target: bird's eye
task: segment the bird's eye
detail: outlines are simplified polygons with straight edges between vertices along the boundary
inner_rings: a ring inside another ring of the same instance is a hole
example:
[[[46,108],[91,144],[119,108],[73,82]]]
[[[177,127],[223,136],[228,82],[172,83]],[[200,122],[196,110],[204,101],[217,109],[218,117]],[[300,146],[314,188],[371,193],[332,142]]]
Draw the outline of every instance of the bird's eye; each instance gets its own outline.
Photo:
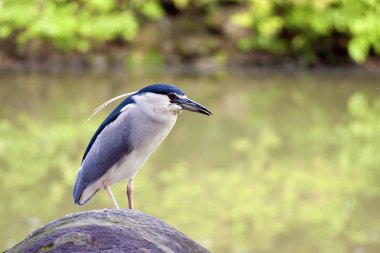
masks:
[[[168,96],[168,97],[170,100],[174,100],[176,97],[177,96],[173,93],[169,93]]]

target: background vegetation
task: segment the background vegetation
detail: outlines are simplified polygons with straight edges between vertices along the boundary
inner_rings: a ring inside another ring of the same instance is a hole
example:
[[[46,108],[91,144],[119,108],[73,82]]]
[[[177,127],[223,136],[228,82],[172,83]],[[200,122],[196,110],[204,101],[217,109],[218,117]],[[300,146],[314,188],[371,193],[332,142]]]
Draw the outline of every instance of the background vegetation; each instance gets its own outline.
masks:
[[[129,66],[135,66],[140,63],[153,65],[160,64],[193,63],[203,66],[216,66],[229,64],[254,65],[293,62],[308,66],[318,64],[330,64],[345,65],[351,62],[361,63],[376,60],[380,52],[380,30],[378,24],[380,13],[380,2],[375,0],[325,0],[321,1],[295,0],[239,0],[235,1],[213,0],[153,0],[145,1],[131,0],[127,1],[107,0],[22,0],[18,1],[2,0],[0,6],[0,51],[4,58],[1,63],[9,66],[15,61],[35,59],[34,63],[42,62],[52,55],[81,56],[88,65],[96,61],[94,55],[102,55],[107,65],[115,59]]]

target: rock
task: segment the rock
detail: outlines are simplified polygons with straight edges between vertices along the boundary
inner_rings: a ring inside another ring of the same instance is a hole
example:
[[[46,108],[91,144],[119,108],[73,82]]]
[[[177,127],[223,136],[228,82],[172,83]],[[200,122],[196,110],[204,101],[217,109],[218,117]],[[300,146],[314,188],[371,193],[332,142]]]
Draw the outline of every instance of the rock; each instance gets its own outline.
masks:
[[[17,252],[22,253],[29,253],[36,252],[40,253],[51,252],[120,252],[147,252],[158,253],[167,252],[174,253],[179,252],[184,253],[188,252],[197,253],[210,252],[177,230],[163,222],[153,217],[136,210],[122,209],[105,209],[78,213],[69,215],[52,222],[36,230],[21,242],[6,252],[9,253]]]

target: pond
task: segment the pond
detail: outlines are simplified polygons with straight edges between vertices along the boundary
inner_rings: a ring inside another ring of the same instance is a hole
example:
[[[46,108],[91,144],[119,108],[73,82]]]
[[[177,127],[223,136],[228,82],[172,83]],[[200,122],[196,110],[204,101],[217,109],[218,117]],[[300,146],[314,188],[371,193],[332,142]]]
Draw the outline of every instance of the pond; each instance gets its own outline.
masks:
[[[142,168],[134,181],[135,208],[163,220],[181,231],[213,252],[297,252],[301,253],[334,252],[380,252],[380,76],[355,73],[299,73],[257,72],[246,74],[220,73],[215,75],[139,74],[126,74],[116,73],[107,75],[85,74],[4,74],[0,76],[0,251],[10,248],[40,226],[69,213],[113,207],[105,192],[101,190],[86,206],[74,206],[72,198],[72,188],[83,153],[94,131],[116,103],[89,121],[86,121],[96,107],[114,96],[135,90],[152,83],[171,83],[180,86],[189,97],[206,106],[214,113],[213,117],[187,112],[182,113],[170,135]],[[111,187],[122,208],[127,208],[126,182],[121,182]]]

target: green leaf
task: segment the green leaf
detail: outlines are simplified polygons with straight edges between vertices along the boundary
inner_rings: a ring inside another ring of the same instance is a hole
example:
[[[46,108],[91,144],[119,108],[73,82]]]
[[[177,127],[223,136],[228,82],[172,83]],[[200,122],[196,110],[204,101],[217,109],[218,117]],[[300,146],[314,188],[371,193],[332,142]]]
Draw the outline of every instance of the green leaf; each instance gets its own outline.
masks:
[[[370,46],[370,44],[368,40],[364,37],[355,37],[349,41],[348,48],[349,56],[350,54],[351,58],[360,63],[364,61],[367,57],[369,52]]]

